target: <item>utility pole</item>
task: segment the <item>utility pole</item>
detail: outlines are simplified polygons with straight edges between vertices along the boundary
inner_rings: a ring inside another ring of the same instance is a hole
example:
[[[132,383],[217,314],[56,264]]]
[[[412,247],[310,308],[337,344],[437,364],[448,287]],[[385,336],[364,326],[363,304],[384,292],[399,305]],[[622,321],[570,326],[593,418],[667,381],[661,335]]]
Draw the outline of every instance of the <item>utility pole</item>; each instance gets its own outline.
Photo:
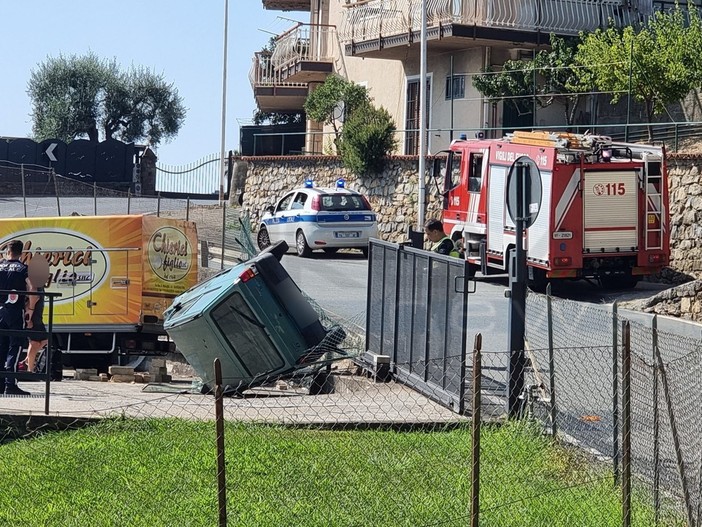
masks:
[[[227,172],[226,168],[225,151],[226,123],[227,78],[227,59],[228,37],[228,0],[225,0],[224,27],[223,59],[222,80],[223,78],[222,97],[222,108],[220,162],[220,179],[219,200],[221,203],[224,199],[225,180]]]

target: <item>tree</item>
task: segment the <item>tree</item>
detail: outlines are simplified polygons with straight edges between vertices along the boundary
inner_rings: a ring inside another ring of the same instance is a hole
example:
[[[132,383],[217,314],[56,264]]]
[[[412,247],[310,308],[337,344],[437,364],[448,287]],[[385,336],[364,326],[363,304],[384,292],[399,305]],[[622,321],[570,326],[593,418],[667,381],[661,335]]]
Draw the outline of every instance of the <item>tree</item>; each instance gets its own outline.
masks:
[[[542,50],[537,53],[533,62],[538,77],[541,82],[536,88],[539,95],[538,102],[540,106],[546,107],[557,101],[562,105],[566,124],[570,126],[574,123],[577,109],[582,96],[584,90],[580,83],[581,66],[576,59],[578,43],[577,39],[560,38],[551,33],[549,50]]]
[[[699,15],[694,5],[689,5],[687,15],[677,3],[673,9],[666,11],[657,11],[646,25],[637,30],[630,26],[620,29],[611,27],[604,30],[599,29],[583,38],[576,54],[576,60],[582,64],[587,64],[588,68],[581,70],[581,84],[594,86],[601,91],[611,93],[611,101],[614,105],[629,93],[633,100],[642,103],[647,116],[649,140],[653,139],[651,124],[655,115],[663,113],[667,105],[679,101],[702,83],[702,70],[699,50],[702,46],[702,34]]]
[[[304,107],[307,117],[313,120],[332,126],[335,136],[335,142],[338,146],[340,135],[339,122],[348,118],[355,109],[370,102],[370,98],[365,87],[349,81],[337,75],[331,75],[308,96],[305,102]]]
[[[69,142],[74,139],[86,137],[92,141],[108,138],[114,138],[129,142],[148,140],[151,145],[156,145],[175,136],[184,122],[186,110],[176,88],[161,76],[143,67],[133,67],[124,73],[114,60],[102,60],[92,53],[82,56],[49,58],[32,71],[28,86],[28,93],[32,102],[33,133],[36,139],[57,138]]]
[[[508,60],[502,66],[501,70],[496,72],[491,67],[487,67],[484,71],[473,78],[473,86],[490,102],[496,103],[501,100],[506,104],[512,104],[520,115],[533,111],[531,99],[535,93],[533,69],[533,65],[530,61],[514,60]]]
[[[272,125],[289,124],[294,124],[303,122],[304,118],[304,112],[263,112],[257,108],[254,112],[253,121],[254,125],[261,125],[268,124]]]
[[[512,104],[520,114],[533,112],[533,99],[541,107],[548,107],[556,101],[563,105],[566,125],[573,125],[575,114],[581,95],[577,92],[580,88],[578,75],[579,66],[575,59],[577,47],[577,40],[559,38],[552,34],[550,38],[551,47],[547,50],[542,50],[537,53],[532,61],[520,60],[509,60],[504,63],[500,71],[496,72],[489,67],[484,73],[474,77],[473,84],[478,91],[491,102],[502,100],[507,104]]]
[[[369,102],[358,107],[345,122],[341,135],[341,156],[344,166],[356,174],[378,173],[382,170],[387,153],[393,151],[397,143],[395,136],[396,127],[388,111],[383,108],[376,108]]]

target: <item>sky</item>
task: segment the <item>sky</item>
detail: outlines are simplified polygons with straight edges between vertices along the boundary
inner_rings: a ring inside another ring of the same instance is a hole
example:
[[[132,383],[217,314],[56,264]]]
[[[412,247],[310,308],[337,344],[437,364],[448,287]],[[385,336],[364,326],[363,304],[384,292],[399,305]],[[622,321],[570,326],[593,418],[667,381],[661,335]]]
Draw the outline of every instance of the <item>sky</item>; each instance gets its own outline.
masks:
[[[163,143],[156,149],[160,164],[177,165],[193,163],[208,155],[221,152],[222,92],[225,0],[0,0],[2,27],[0,31],[0,137],[32,137],[31,104],[26,92],[31,71],[49,57],[82,55],[92,51],[101,58],[114,59],[127,71],[132,65],[146,67],[160,74],[177,88],[187,109],[186,119],[177,136],[168,143]],[[225,147],[227,151],[237,149],[239,144],[239,120],[250,120],[256,107],[248,75],[253,55],[267,44],[272,34],[281,34],[294,25],[294,21],[309,22],[309,13],[264,10],[261,0],[229,0],[229,13]]]

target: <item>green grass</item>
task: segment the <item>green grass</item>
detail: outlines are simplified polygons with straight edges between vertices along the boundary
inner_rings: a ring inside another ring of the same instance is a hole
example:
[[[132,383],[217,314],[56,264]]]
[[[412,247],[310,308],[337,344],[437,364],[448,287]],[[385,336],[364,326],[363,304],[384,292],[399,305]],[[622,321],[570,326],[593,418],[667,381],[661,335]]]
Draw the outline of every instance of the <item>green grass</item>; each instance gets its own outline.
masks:
[[[470,428],[410,432],[353,430],[343,431],[308,430],[249,424],[226,425],[227,499],[229,526],[379,526],[468,525],[470,494]],[[217,526],[217,490],[214,423],[165,420],[114,420],[72,432],[53,432],[34,439],[14,441],[0,446],[0,526]],[[535,428],[523,425],[511,425],[485,428],[482,435],[481,526],[620,526],[619,490],[613,487],[610,472],[569,450],[552,446]],[[636,495],[634,525],[652,525],[651,510]]]

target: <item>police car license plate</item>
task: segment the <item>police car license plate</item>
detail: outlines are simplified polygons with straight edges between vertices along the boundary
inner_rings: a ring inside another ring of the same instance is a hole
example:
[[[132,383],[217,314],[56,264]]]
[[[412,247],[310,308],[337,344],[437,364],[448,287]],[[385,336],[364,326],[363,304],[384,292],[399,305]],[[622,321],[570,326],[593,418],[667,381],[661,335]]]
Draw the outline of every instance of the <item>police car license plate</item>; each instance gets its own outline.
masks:
[[[358,238],[360,235],[360,233],[356,231],[343,231],[339,232],[335,232],[335,237],[338,238]]]

